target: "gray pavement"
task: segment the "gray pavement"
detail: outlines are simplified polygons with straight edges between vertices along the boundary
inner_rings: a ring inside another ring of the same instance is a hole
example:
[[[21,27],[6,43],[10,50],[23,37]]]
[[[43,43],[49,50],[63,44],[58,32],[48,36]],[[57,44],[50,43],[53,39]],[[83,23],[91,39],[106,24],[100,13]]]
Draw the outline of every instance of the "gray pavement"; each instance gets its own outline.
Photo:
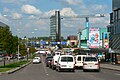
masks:
[[[47,67],[45,67],[44,58],[45,57],[41,56],[42,62],[43,63],[37,64],[31,64],[27,66],[24,68],[22,68],[18,71],[17,71],[14,73],[6,75],[0,75],[0,80],[119,80],[120,78],[120,71],[110,70],[108,69],[113,69],[113,67],[117,66],[118,67],[114,69],[118,69],[120,68],[120,66],[118,65],[114,65],[106,63],[101,63],[101,66],[102,68],[100,72],[90,72],[92,71],[88,72],[90,71],[86,72],[83,72],[82,69],[75,70],[75,72],[67,72],[69,71],[58,72]]]
[[[120,64],[116,64],[106,63],[102,63],[100,64],[101,68],[107,69],[120,71]]]
[[[89,72],[83,72],[82,69],[75,70],[75,72],[64,71],[62,72],[58,72],[47,67],[45,67],[45,63],[43,62],[39,64],[31,64],[27,66],[12,74],[5,75],[1,75],[0,78],[0,80],[119,80],[120,78],[120,72],[118,71],[111,70],[105,69],[101,69],[101,71],[99,72],[87,71]]]

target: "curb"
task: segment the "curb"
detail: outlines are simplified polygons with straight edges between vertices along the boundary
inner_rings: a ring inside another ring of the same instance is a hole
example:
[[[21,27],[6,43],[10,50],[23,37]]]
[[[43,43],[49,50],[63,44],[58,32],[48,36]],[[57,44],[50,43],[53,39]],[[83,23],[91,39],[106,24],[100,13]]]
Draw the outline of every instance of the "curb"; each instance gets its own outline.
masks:
[[[120,71],[120,70],[111,68],[100,67],[103,69],[113,70],[116,71]]]
[[[31,63],[31,61],[19,67],[9,70],[5,72],[0,72],[0,75],[5,74],[10,74],[15,72],[25,67]]]

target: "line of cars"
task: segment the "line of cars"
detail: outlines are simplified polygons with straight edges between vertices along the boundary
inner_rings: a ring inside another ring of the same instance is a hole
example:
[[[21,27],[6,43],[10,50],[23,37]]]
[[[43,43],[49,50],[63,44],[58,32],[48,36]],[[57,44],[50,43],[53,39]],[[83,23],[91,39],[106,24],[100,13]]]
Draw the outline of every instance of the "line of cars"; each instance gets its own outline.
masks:
[[[63,70],[73,71],[74,72],[77,66],[78,67],[82,67],[84,72],[88,70],[95,70],[99,72],[100,70],[100,64],[97,58],[98,57],[95,57],[87,55],[75,55],[77,56],[69,55],[68,54],[66,55],[61,54],[61,52],[55,52],[54,56],[53,57],[50,53],[49,55],[51,56],[47,57],[46,58],[46,62],[45,60],[46,64],[46,67],[50,67],[50,68],[59,72]]]

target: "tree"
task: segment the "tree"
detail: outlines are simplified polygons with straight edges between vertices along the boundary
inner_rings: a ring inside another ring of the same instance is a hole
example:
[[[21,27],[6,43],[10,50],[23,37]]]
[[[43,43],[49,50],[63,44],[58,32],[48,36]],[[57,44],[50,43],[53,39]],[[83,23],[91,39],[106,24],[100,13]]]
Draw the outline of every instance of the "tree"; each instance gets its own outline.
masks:
[[[17,50],[17,43],[18,45],[17,41],[18,43],[17,37],[14,37],[11,32],[9,28],[9,26],[3,26],[5,27],[0,26],[0,43],[4,44],[3,45],[3,50],[4,50],[9,54],[13,53],[14,51],[14,54]]]

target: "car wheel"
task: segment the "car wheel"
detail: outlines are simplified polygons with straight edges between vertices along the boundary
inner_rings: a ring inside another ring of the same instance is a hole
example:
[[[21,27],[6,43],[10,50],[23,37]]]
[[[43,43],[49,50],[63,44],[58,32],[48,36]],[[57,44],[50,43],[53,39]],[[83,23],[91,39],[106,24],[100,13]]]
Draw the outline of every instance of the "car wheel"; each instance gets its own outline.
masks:
[[[97,72],[100,72],[100,69],[98,69]]]
[[[85,68],[84,70],[83,68],[83,72],[86,72]]]
[[[47,67],[50,65],[46,64],[46,68]]]
[[[73,69],[72,72],[75,72],[75,69]]]
[[[52,70],[55,70],[54,66],[52,66]]]
[[[51,65],[49,65],[49,68],[51,68]]]
[[[60,72],[61,71],[59,67],[57,71]]]

